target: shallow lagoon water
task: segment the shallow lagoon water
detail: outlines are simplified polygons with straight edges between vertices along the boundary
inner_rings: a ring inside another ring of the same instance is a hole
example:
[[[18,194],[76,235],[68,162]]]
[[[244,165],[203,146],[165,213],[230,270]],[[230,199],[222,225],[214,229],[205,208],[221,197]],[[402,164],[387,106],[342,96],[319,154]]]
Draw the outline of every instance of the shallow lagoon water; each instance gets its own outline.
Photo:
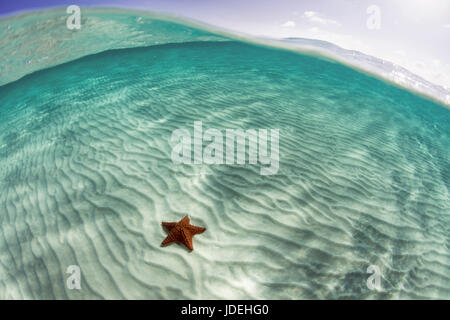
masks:
[[[450,111],[445,107],[338,63],[308,55],[235,41],[174,22],[150,21],[141,35],[158,35],[164,43],[127,44],[73,60],[28,75],[0,87],[0,298],[89,299],[93,298],[248,299],[450,298],[450,207],[449,196],[450,168]],[[194,121],[202,121],[204,128],[280,129],[280,166],[277,175],[261,176],[257,165],[174,165],[171,160],[170,136],[176,128],[192,130]],[[193,238],[195,250],[190,253],[179,246],[159,247],[166,234],[160,221],[176,221],[188,214],[193,224],[208,227],[206,232]],[[67,290],[67,266],[79,265],[82,272],[82,290]],[[381,291],[370,291],[366,285],[368,266],[377,265],[382,273]],[[110,15],[111,24],[118,19],[132,29],[138,18],[123,14]],[[185,40],[170,41],[177,30],[184,30]]]

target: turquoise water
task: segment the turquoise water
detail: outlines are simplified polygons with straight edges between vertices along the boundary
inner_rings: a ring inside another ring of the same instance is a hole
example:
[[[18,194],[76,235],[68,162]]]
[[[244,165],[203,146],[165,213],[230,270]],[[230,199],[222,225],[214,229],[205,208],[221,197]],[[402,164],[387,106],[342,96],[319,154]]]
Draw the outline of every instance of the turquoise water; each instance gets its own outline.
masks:
[[[366,299],[450,298],[450,130],[450,111],[440,105],[342,65],[316,57],[237,41],[208,40],[109,50],[42,70],[0,87],[0,298],[97,298],[248,299],[357,298]],[[178,128],[192,130],[194,121],[202,121],[204,128],[280,129],[279,169],[276,175],[261,176],[257,165],[174,165],[171,160],[170,134]],[[193,224],[206,227],[208,231],[194,238],[194,251],[190,254],[179,246],[159,247],[166,234],[160,221],[176,221],[189,214]],[[66,270],[68,265],[79,265],[82,273],[82,290],[66,289]],[[379,266],[382,275],[380,292],[369,290],[366,283],[369,265]]]

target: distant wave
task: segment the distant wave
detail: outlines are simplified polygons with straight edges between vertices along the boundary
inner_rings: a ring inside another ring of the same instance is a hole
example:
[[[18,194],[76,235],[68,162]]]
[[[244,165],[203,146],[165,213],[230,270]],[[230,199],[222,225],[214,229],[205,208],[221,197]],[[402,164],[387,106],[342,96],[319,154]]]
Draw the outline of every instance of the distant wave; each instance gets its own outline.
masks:
[[[336,57],[350,64],[380,76],[406,88],[426,95],[432,97],[449,106],[450,106],[450,91],[439,85],[430,82],[400,66],[388,61],[371,56],[355,50],[347,50],[328,42],[320,40],[300,38],[287,38],[280,41],[304,49],[316,49],[324,52],[331,56]]]
[[[0,29],[3,35],[2,42],[6,44],[0,48],[0,53],[4,58],[0,64],[0,85],[16,80],[25,75],[38,70],[76,59],[83,56],[111,49],[154,45],[168,43],[177,43],[193,41],[214,41],[239,40],[280,47],[305,53],[324,55],[329,58],[336,59],[349,65],[371,73],[415,92],[425,95],[450,107],[450,92],[441,86],[432,83],[393,63],[353,50],[347,50],[328,42],[319,40],[299,38],[275,39],[251,37],[247,35],[221,30],[216,27],[178,17],[142,11],[113,8],[96,8],[90,7],[83,9],[83,29],[76,31],[68,30],[65,25],[66,14],[63,8],[27,12],[0,19]]]

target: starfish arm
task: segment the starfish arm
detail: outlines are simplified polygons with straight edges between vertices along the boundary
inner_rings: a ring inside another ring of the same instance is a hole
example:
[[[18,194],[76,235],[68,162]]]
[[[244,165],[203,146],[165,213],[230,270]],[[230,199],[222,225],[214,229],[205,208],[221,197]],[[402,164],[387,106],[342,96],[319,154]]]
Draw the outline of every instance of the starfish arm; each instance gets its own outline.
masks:
[[[187,216],[185,216],[179,223],[180,225],[185,226],[189,225],[190,221],[189,217]]]
[[[176,223],[177,222],[162,222],[162,224],[169,232],[174,226],[175,228]]]
[[[183,229],[181,233],[182,239],[183,239],[183,243],[188,249],[192,251],[193,249],[192,236],[188,230],[187,229]]]
[[[186,227],[192,235],[194,235],[202,233],[207,229],[203,227],[192,226],[194,225],[190,225]]]
[[[161,244],[164,245],[171,244],[169,243],[176,242],[176,239],[173,234],[169,233],[169,235],[165,238]]]

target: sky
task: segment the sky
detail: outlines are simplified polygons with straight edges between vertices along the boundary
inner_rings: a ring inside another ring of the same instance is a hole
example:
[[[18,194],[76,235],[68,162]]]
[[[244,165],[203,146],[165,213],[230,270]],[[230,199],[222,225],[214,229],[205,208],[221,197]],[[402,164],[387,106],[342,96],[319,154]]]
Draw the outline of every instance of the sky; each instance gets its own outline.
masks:
[[[434,83],[440,84],[450,90],[450,0],[89,0],[33,0],[16,0],[12,1],[0,0],[0,15],[9,14],[13,12],[52,6],[76,4],[81,7],[89,5],[110,5],[176,14],[230,30],[242,32],[251,35],[280,38],[285,37],[302,37],[329,41],[344,48],[357,50],[398,64]]]

